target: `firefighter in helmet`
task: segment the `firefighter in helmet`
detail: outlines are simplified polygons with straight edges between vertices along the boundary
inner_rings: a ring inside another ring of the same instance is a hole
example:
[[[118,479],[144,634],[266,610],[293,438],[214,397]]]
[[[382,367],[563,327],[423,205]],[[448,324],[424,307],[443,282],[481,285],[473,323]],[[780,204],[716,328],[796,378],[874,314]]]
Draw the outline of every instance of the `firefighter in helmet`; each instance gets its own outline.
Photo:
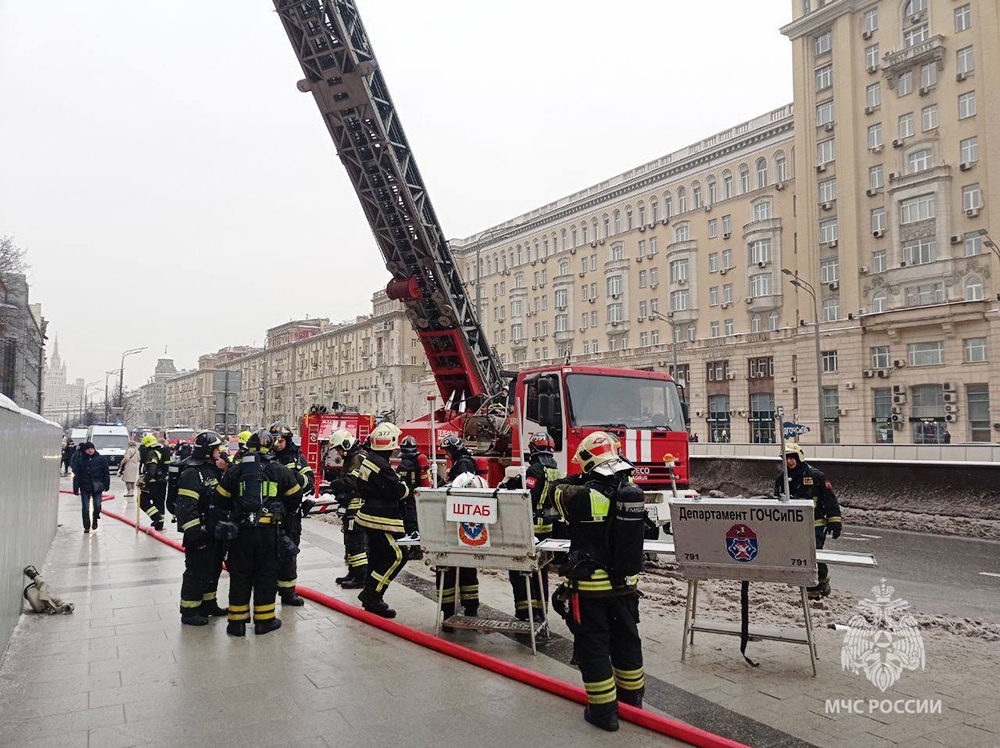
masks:
[[[365,610],[386,618],[393,618],[397,613],[384,602],[384,595],[388,586],[401,570],[408,558],[407,552],[395,542],[405,534],[403,518],[403,501],[408,494],[408,488],[399,478],[389,462],[398,447],[400,428],[385,420],[370,433],[368,451],[352,474],[357,480],[358,493],[363,501],[355,522],[365,529],[367,540],[368,575],[359,598]]]
[[[273,440],[273,454],[275,459],[295,474],[302,488],[301,499],[311,501],[314,489],[314,473],[299,449],[294,443],[292,430],[281,421],[271,424],[268,430]],[[284,553],[279,547],[278,591],[282,605],[303,606],[305,601],[295,593],[295,587],[297,580],[297,553]],[[284,530],[297,549],[300,544],[303,514],[301,505],[297,505],[284,516]]]
[[[143,453],[140,478],[140,507],[149,517],[155,530],[162,532],[165,514],[168,465],[171,460],[170,450],[159,441],[155,435],[149,434],[142,439]]]
[[[574,636],[574,651],[580,667],[588,702],[584,715],[588,722],[608,731],[618,730],[617,701],[641,707],[644,690],[644,677],[639,627],[637,582],[643,559],[643,540],[644,497],[640,489],[629,481],[632,465],[619,457],[613,440],[607,432],[597,431],[583,439],[573,459],[583,470],[583,482],[569,481],[556,483],[553,489],[554,505],[568,526],[571,544],[566,560],[559,569],[565,580],[553,596],[553,606],[565,619]]]
[[[364,587],[368,574],[368,558],[366,550],[366,530],[357,523],[357,516],[362,504],[361,496],[358,491],[358,478],[356,474],[360,467],[365,456],[365,451],[357,439],[347,429],[339,429],[331,435],[329,443],[331,448],[336,450],[342,459],[340,475],[330,483],[340,508],[346,560],[348,571],[346,575],[335,579],[335,582],[345,589],[360,589]]]
[[[456,485],[456,480],[462,478],[458,485],[471,488],[480,487],[478,482],[470,482],[467,476],[483,477],[478,475],[479,471],[476,461],[459,435],[451,434],[441,439],[440,448],[448,454],[447,485]],[[458,567],[459,598],[466,616],[474,617],[478,615],[479,601],[478,569],[469,567]],[[442,609],[445,619],[454,614],[456,605],[454,593],[456,567],[439,568],[437,572],[437,583],[440,590],[443,578],[444,595]],[[482,487],[486,487],[485,480],[482,480]]]
[[[803,448],[797,442],[785,442],[785,454],[789,484],[789,497],[793,499],[812,499],[814,506],[814,514],[816,545],[817,550],[823,549],[828,534],[837,540],[840,536],[843,526],[840,507],[831,483],[822,472],[806,463]],[[818,584],[806,589],[810,599],[819,599],[831,594],[828,565],[824,563],[818,563]],[[779,496],[784,494],[783,477],[784,469],[776,477],[774,495]]]
[[[203,431],[195,437],[192,456],[181,462],[176,494],[178,529],[184,534],[185,569],[182,581],[180,601],[181,620],[183,624],[200,626],[208,623],[210,617],[227,615],[228,611],[217,604],[216,593],[226,549],[226,541],[217,536],[219,514],[216,505],[218,494],[216,488],[228,464],[220,454],[222,439],[215,431]]]
[[[545,431],[533,433],[529,440],[528,466],[525,475],[525,487],[530,493],[534,522],[534,535],[537,540],[543,540],[553,536],[554,524],[558,519],[552,500],[552,486],[564,477],[553,456],[555,444],[551,436]],[[515,616],[522,620],[528,620],[528,587],[523,573],[511,571],[509,575],[515,601]],[[530,592],[531,606],[535,617],[543,617],[543,609],[548,600],[548,575],[543,571],[541,589],[535,576],[531,577]],[[519,476],[506,480],[504,488],[520,488],[521,481]]]
[[[400,477],[407,485],[409,493],[404,503],[404,528],[411,539],[419,539],[416,510],[415,492],[417,488],[425,488],[430,487],[430,466],[427,457],[419,451],[416,439],[411,435],[407,435],[400,440],[398,473]]]
[[[262,635],[281,627],[281,621],[275,616],[275,600],[277,589],[278,545],[283,545],[287,554],[298,550],[283,530],[283,518],[300,505],[302,488],[297,476],[275,459],[272,453],[273,438],[267,430],[262,429],[253,433],[247,441],[247,453],[242,461],[226,471],[216,488],[219,497],[219,506],[226,519],[220,521],[219,537],[231,537],[227,560],[230,577],[230,586],[227,633],[234,636],[245,636],[247,623],[250,619],[250,600],[253,593],[253,619],[256,634]]]

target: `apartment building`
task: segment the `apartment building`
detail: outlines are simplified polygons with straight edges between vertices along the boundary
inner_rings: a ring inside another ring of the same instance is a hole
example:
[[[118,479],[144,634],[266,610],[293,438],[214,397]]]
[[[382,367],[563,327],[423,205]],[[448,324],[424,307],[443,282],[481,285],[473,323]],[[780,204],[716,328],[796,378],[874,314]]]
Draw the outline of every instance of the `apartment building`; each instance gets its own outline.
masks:
[[[196,370],[183,373],[166,381],[164,387],[164,405],[167,425],[179,425],[190,426],[196,430],[213,429],[223,434],[232,434],[238,432],[238,398],[240,390],[240,371],[201,367]]]
[[[991,404],[1000,396],[988,362],[989,347],[997,344],[992,280],[995,250],[985,234],[989,213],[987,119],[1000,93],[979,84],[996,75],[997,55],[980,41],[998,32],[996,2],[795,0],[792,21],[781,30],[793,44],[794,106],[783,107],[452,244],[471,295],[478,295],[483,323],[500,357],[513,367],[560,361],[676,371],[691,404],[692,431],[711,441],[771,442],[776,439],[775,411],[812,428],[803,441],[929,443],[992,440]],[[817,353],[814,322],[818,319],[820,342]]]
[[[427,377],[428,370],[422,348],[406,317],[401,303],[389,300],[383,290],[373,294],[371,314],[357,317],[354,321],[330,324],[328,320],[302,320],[290,322],[268,330],[266,347],[261,351],[224,363],[225,368],[240,372],[241,387],[238,399],[238,419],[243,426],[266,425],[278,419],[293,425],[313,405],[357,407],[361,412],[386,415],[401,421],[421,416],[426,408],[425,396],[435,389]]]
[[[986,83],[1000,73],[995,45],[988,45],[1000,28],[995,0],[837,0],[833,2],[798,0],[793,3],[794,20],[781,31],[793,42],[798,193],[796,230],[802,261],[819,293],[827,371],[823,390],[827,436],[852,441],[924,443],[990,441],[997,436],[990,410],[1000,396],[995,367],[989,366],[989,351],[997,346],[995,246],[988,239],[989,217],[999,209],[989,188],[990,146],[997,143],[996,128],[986,125],[1000,113],[1000,90]]]

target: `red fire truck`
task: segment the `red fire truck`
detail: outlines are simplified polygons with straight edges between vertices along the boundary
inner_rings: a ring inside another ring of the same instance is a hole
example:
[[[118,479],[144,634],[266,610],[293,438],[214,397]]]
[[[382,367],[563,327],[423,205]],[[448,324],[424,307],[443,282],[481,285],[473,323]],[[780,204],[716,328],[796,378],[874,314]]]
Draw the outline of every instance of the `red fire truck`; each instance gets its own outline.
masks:
[[[302,453],[315,474],[315,495],[319,497],[322,482],[324,478],[323,447],[335,430],[346,429],[360,441],[364,441],[376,424],[374,416],[348,412],[339,412],[335,413],[308,413],[301,418],[300,441]]]
[[[520,463],[525,433],[546,428],[557,442],[557,461],[568,473],[579,469],[569,461],[583,437],[596,430],[608,430],[622,439],[624,455],[636,463],[636,479],[648,489],[669,488],[663,461],[668,452],[674,457],[681,484],[688,482],[688,439],[685,410],[678,385],[665,373],[598,367],[553,365],[507,373],[489,343],[439,223],[354,0],[273,0],[304,75],[297,88],[312,94],[362,206],[392,279],[386,288],[389,298],[402,302],[422,344],[445,406],[435,413],[433,428],[437,439],[449,432],[460,433],[472,450],[488,461],[490,485],[496,485],[506,465]],[[426,448],[430,444],[431,414],[401,427]],[[502,230],[493,239],[503,241]]]

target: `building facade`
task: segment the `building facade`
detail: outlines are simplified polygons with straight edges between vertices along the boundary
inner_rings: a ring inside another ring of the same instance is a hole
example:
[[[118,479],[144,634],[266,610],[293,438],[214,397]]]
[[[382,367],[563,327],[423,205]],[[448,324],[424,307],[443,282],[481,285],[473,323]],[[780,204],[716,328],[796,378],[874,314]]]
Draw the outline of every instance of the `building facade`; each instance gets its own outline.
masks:
[[[997,344],[993,247],[986,234],[993,199],[989,190],[990,134],[984,124],[998,107],[996,87],[977,86],[996,75],[997,53],[982,43],[998,31],[997,3],[984,0],[945,3],[928,0],[795,0],[792,22],[782,30],[794,47],[794,107],[783,107],[451,245],[473,297],[478,279],[480,315],[499,356],[513,368],[563,361],[673,371],[686,388],[694,431],[705,441],[775,442],[775,411],[812,429],[803,441],[927,443],[992,440],[996,433],[991,415],[1000,385],[988,362],[988,349]]]
[[[19,407],[38,413],[43,411],[44,374],[44,348],[46,321],[42,316],[40,305],[29,303],[29,286],[25,275],[20,273],[9,273],[0,277],[0,393],[8,397]]]
[[[44,417],[66,426],[76,419],[81,417],[85,408],[84,396],[85,384],[84,379],[76,378],[74,382],[68,382],[67,364],[60,357],[58,346],[58,335],[54,340],[52,354],[44,369],[44,386],[43,413]]]
[[[139,391],[140,406],[139,407],[141,426],[148,428],[161,428],[170,425],[166,419],[165,397],[166,393],[166,383],[168,379],[178,374],[176,367],[172,358],[165,357],[158,359],[153,375],[146,384],[140,386]]]
[[[262,426],[281,419],[296,428],[300,417],[314,405],[332,407],[354,407],[362,412],[376,414],[402,421],[422,415],[426,407],[425,394],[434,389],[433,383],[427,381],[427,365],[423,352],[399,302],[390,301],[382,291],[373,296],[372,314],[357,317],[354,321],[331,324],[326,320],[308,320],[294,321],[268,330],[265,349],[226,363],[225,368],[239,373],[242,385],[238,399],[238,417],[242,427]]]
[[[224,434],[233,434],[239,432],[238,403],[240,388],[240,371],[207,367],[180,374],[167,380],[164,386],[165,425],[187,425],[197,430],[212,429]],[[211,353],[207,358],[210,362],[214,357]]]

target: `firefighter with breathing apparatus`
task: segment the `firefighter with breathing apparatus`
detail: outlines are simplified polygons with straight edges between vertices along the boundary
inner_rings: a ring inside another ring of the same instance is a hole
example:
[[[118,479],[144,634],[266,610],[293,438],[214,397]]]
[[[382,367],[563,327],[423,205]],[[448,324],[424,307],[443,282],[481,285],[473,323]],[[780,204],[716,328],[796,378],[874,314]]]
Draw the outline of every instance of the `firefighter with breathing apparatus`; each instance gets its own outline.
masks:
[[[301,537],[303,515],[308,513],[314,503],[312,498],[314,490],[314,473],[299,449],[294,443],[292,430],[285,424],[279,421],[272,424],[268,430],[274,440],[272,449],[275,459],[295,474],[302,488],[302,498],[301,503],[293,507],[286,514],[283,521],[284,533],[294,542],[296,553],[287,553],[279,546],[278,592],[283,605],[298,606],[304,605],[304,600],[296,594],[295,587],[297,580],[297,555]]]
[[[637,584],[643,561],[644,495],[629,479],[633,466],[619,457],[610,434],[599,431],[584,437],[573,460],[582,467],[582,480],[557,482],[552,489],[555,507],[568,526],[571,544],[566,560],[559,568],[564,580],[553,596],[553,606],[565,619],[574,636],[574,651],[580,667],[588,702],[584,715],[588,722],[608,731],[618,730],[617,701],[641,708],[644,689],[644,680],[641,643],[637,625],[639,621]]]
[[[339,505],[338,514],[341,518],[346,560],[348,570],[347,575],[334,579],[343,589],[360,589],[364,587],[368,572],[368,564],[366,530],[357,523],[357,516],[362,504],[361,497],[358,491],[358,479],[357,475],[365,456],[365,451],[357,439],[347,429],[339,429],[331,435],[329,443],[331,448],[337,451],[342,461],[339,475],[330,484]]]
[[[164,522],[164,514],[166,506],[166,495],[168,472],[168,466],[171,461],[170,449],[160,443],[155,435],[149,434],[142,439],[142,454],[140,478],[140,507],[149,517],[155,530],[162,531]]]
[[[444,436],[439,447],[448,454],[448,463],[447,484],[457,488],[485,488],[489,485],[479,473],[479,468],[470,451],[466,448],[462,439],[456,433]],[[472,567],[458,567],[459,596],[465,616],[476,617],[478,613],[479,599],[478,570]],[[454,614],[456,605],[455,595],[456,567],[447,567],[437,569],[437,583],[440,590],[443,578],[444,595],[442,609],[445,619]],[[471,481],[476,477],[479,481]]]

